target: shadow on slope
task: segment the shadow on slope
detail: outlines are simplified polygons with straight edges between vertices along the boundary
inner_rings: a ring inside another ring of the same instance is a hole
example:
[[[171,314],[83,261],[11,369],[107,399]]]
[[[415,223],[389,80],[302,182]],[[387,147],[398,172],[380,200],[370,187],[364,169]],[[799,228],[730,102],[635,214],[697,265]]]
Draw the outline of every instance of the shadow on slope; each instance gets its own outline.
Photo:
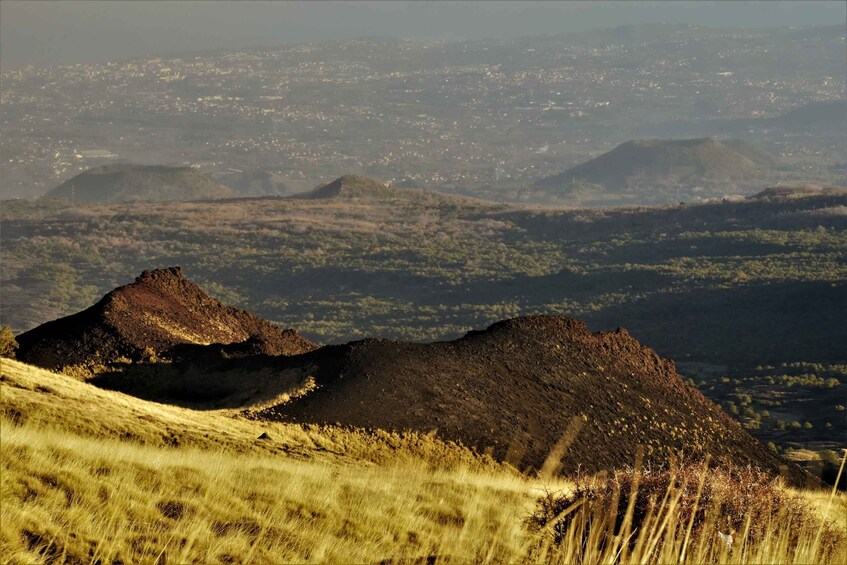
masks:
[[[258,355],[247,359],[225,360],[213,365],[190,363],[127,363],[111,365],[108,371],[96,375],[88,381],[101,388],[120,392],[144,399],[200,410],[235,409],[253,408],[281,403],[306,392],[314,386],[309,365],[295,365],[287,367],[267,355]]]
[[[423,344],[373,339],[326,347],[296,356],[241,355],[232,353],[233,346],[182,347],[182,354],[171,353],[173,363],[129,365],[94,378],[93,384],[153,400],[204,409],[231,408],[253,419],[397,431],[436,432],[442,439],[459,442],[520,468],[540,469],[546,462],[569,474],[607,470],[632,465],[639,445],[644,448],[646,463],[662,465],[680,453],[696,457],[710,454],[716,463],[751,464],[773,473],[786,473],[793,484],[803,483],[807,478],[798,468],[775,456],[696,390],[685,385],[672,364],[641,345],[622,329],[606,333],[592,333],[582,322],[568,318],[537,316],[503,321],[454,341]]]

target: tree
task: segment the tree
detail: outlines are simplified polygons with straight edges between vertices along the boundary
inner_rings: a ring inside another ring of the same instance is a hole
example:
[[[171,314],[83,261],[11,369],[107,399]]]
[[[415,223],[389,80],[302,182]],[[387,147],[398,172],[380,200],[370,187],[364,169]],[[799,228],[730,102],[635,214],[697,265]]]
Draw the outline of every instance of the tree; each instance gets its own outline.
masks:
[[[19,346],[9,326],[2,326],[0,329],[0,356],[11,358],[15,358],[15,352]]]

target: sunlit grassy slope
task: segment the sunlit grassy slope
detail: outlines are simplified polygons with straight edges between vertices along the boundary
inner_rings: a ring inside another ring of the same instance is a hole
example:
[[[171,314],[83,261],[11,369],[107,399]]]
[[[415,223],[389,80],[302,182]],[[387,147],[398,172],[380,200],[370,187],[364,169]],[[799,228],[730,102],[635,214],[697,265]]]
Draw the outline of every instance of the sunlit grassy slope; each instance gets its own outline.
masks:
[[[145,402],[19,363],[2,359],[2,532],[0,554],[25,562],[62,556],[71,560],[130,561],[164,559],[171,561],[365,561],[448,553],[461,560],[512,559],[520,555],[524,541],[521,517],[530,513],[540,485],[457,446],[422,435],[373,434],[329,428],[305,428],[237,419],[224,412],[199,412]],[[256,439],[265,432],[271,439]]]
[[[359,432],[248,421],[225,412],[195,411],[156,404],[95,388],[91,385],[3,358],[0,396],[2,443],[0,495],[0,557],[9,562],[269,562],[297,561],[373,562],[436,559],[456,562],[613,560],[621,545],[605,543],[597,528],[589,536],[576,520],[561,545],[553,545],[548,532],[531,530],[526,524],[543,489],[568,490],[568,482],[549,478],[525,477],[458,447],[425,435]],[[820,560],[813,529],[799,548],[788,543],[784,526],[772,524],[774,544],[749,547],[740,543],[730,549],[710,537],[686,547],[685,525],[670,512],[632,537],[643,542],[627,555],[626,561],[678,561],[683,550],[687,561],[807,562]],[[838,520],[847,509],[844,498],[830,499],[817,492],[808,498]],[[581,550],[584,538],[590,541],[588,553]]]

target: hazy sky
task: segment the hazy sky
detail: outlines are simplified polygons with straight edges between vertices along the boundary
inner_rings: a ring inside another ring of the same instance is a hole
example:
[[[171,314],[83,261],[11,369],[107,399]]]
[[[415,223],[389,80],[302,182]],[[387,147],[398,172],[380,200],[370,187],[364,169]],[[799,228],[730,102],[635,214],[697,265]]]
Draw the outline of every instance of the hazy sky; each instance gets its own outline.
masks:
[[[843,0],[828,1],[754,2],[446,2],[399,2],[383,1],[353,2],[143,1],[1,0],[0,5],[0,64],[7,69],[29,64],[63,64],[100,61],[173,52],[242,47],[368,36],[421,37],[451,39],[474,39],[578,31],[636,23],[665,22],[746,27],[843,24],[847,18],[847,3]]]

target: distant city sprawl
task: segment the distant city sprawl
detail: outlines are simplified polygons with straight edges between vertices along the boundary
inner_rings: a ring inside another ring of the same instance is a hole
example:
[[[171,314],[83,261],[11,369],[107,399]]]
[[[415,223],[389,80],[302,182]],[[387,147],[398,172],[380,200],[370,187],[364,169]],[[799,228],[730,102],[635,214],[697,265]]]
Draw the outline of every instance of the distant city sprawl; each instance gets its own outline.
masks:
[[[844,181],[843,137],[825,118],[792,120],[792,112],[823,101],[843,99],[845,87],[845,34],[843,26],[762,30],[723,30],[685,25],[649,25],[588,33],[470,42],[383,40],[330,41],[269,49],[221,52],[63,67],[27,68],[3,72],[0,197],[36,197],[88,167],[113,161],[190,165],[224,180],[227,176],[260,169],[309,187],[345,172],[373,175],[397,185],[424,186],[491,197],[534,199],[521,189],[634,138],[728,136],[742,138],[779,157],[794,178]]]

